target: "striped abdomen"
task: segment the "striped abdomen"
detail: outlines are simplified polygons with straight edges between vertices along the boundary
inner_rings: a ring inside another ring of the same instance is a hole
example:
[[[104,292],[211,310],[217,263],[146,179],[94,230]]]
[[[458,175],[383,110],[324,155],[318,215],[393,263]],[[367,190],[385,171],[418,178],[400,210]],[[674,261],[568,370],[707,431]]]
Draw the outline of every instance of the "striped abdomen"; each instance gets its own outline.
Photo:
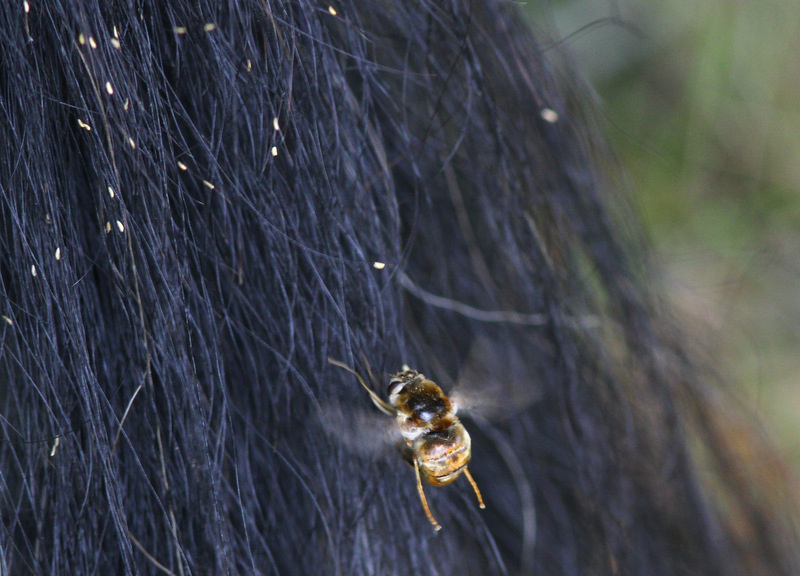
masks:
[[[448,484],[455,480],[463,471],[471,458],[471,440],[468,433],[460,421],[456,420],[453,425],[443,431],[431,432],[419,437],[414,441],[412,450],[416,455],[419,465],[421,478],[427,482],[436,486],[440,486]]]

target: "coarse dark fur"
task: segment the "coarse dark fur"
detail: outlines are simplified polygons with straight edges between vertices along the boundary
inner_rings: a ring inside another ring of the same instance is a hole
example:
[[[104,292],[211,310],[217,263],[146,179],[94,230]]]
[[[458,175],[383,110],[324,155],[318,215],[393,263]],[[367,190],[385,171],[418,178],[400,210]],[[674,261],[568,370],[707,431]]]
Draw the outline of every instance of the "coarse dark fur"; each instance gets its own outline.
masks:
[[[644,242],[596,175],[592,140],[556,85],[548,63],[511,3],[492,0],[344,1],[333,4],[305,1],[19,1],[0,14],[0,574],[364,574],[719,575],[799,573],[793,505],[779,466],[691,362],[644,280]],[[445,385],[460,377],[503,399],[495,381],[515,380],[504,418],[466,423],[474,439],[471,469],[488,505],[481,512],[466,481],[426,492],[443,530],[434,534],[417,499],[413,471],[398,457],[378,459],[355,448],[355,434],[337,436],[323,421],[338,410],[356,416],[375,409],[351,375],[327,363],[328,356],[375,371],[396,372],[405,362]]]

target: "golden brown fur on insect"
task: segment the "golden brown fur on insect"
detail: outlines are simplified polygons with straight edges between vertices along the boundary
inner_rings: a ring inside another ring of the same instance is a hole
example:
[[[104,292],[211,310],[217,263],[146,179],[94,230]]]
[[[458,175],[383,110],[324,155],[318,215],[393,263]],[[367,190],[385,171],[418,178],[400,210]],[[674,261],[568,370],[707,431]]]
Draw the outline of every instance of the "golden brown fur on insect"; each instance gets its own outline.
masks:
[[[438,486],[449,484],[461,474],[471,458],[471,438],[456,414],[457,408],[436,384],[418,372],[405,367],[403,371],[394,375],[389,385],[389,401],[396,410],[398,426],[407,446],[403,453],[404,458],[412,465],[415,456],[418,463],[421,478],[431,484]]]
[[[417,480],[417,489],[427,517],[437,531],[441,527],[431,513],[421,484],[422,480],[436,486],[448,485],[463,473],[472,485],[481,508],[485,508],[480,492],[467,467],[471,457],[471,438],[457,416],[457,405],[443,393],[440,387],[420,373],[406,366],[392,377],[388,388],[389,402],[385,401],[369,388],[359,374],[340,362],[329,359],[331,363],[345,369],[354,374],[370,396],[374,404],[387,415],[394,416],[405,445],[401,449],[403,458],[414,467]]]

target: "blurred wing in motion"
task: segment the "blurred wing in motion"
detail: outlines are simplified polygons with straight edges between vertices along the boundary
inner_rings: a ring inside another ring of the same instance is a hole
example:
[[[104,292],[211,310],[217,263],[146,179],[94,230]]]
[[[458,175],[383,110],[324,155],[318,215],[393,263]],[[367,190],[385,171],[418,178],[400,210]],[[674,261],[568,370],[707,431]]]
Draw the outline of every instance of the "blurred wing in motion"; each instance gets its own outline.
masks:
[[[478,337],[473,344],[450,397],[456,404],[460,415],[497,421],[509,418],[533,403],[542,396],[543,389],[524,354],[519,348],[509,345],[507,341],[497,341],[482,337]]]
[[[352,403],[345,404],[332,402],[322,406],[319,412],[320,416],[319,421],[325,433],[334,438],[348,449],[361,454],[377,455],[383,453],[392,453],[391,448],[396,447],[401,438],[395,419],[396,411],[375,392],[369,388],[363,377],[357,372],[342,362],[329,358],[329,363],[353,374],[369,396],[373,403],[383,414],[378,413],[368,408],[363,401],[363,395],[354,391]]]
[[[394,419],[378,413],[359,402],[355,402],[351,405],[330,403],[321,407],[319,412],[320,416],[319,421],[324,432],[350,451],[359,454],[375,456],[386,454],[394,455],[396,447],[401,438]]]

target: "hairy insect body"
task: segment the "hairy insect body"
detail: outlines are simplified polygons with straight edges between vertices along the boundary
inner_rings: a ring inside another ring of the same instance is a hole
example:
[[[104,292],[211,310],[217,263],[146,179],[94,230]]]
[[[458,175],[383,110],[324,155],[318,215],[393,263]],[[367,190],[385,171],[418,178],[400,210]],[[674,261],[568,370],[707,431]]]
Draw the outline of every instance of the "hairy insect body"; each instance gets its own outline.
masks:
[[[456,406],[443,392],[439,386],[416,371],[405,368],[403,372],[396,374],[389,383],[389,401],[397,411],[397,424],[409,450],[403,450],[403,457],[413,466],[413,458],[417,461],[421,478],[430,484],[441,486],[448,484],[457,478],[465,469],[471,458],[471,440],[469,434],[456,416]]]
[[[416,454],[419,464],[419,468],[421,479],[435,486],[444,486],[454,481],[458,476],[462,474],[471,458],[471,438],[461,422],[457,421],[446,430],[430,432],[414,441],[411,451]]]
[[[384,413],[394,417],[401,437],[400,446],[403,457],[415,470],[418,493],[427,517],[437,531],[441,528],[430,511],[422,486],[422,481],[437,486],[447,485],[463,474],[471,484],[481,508],[485,508],[480,492],[467,467],[471,457],[471,440],[467,431],[458,418],[456,404],[444,394],[440,387],[420,373],[406,366],[391,378],[388,388],[389,402],[385,401],[368,387],[360,375],[343,363],[329,358],[330,363],[345,369],[353,374],[368,393],[376,407]]]

